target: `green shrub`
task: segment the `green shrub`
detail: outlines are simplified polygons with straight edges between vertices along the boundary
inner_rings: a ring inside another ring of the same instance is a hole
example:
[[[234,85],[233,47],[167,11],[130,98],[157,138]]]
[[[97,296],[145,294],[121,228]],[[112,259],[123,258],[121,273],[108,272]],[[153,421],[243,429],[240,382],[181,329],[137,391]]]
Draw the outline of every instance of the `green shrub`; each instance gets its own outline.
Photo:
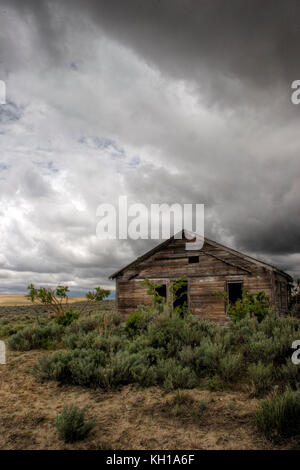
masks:
[[[141,284],[146,287],[147,287],[147,294],[151,296],[152,298],[153,308],[156,312],[161,313],[163,312],[165,305],[165,297],[164,297],[159,294],[159,290],[161,286],[161,284],[156,284],[152,282],[146,277],[142,282]]]
[[[59,436],[64,442],[69,443],[74,442],[85,439],[88,435],[95,425],[95,423],[93,420],[87,421],[85,419],[86,408],[80,410],[77,406],[72,404],[70,405],[65,405],[61,414],[57,416],[56,421],[56,428]]]
[[[75,333],[86,333],[92,331],[97,331],[107,335],[114,331],[118,331],[118,328],[121,322],[121,315],[117,313],[113,312],[100,312],[92,316],[86,316],[81,318],[77,321],[72,323],[71,325],[67,327],[65,332],[66,334]]]
[[[300,380],[300,374],[299,365],[295,365],[291,360],[291,358],[286,359],[286,363],[281,365],[280,367],[276,369],[276,375],[282,384],[283,383],[294,389],[298,388]]]
[[[113,353],[119,350],[123,344],[125,340],[122,336],[113,334],[110,336],[105,336],[94,331],[86,333],[70,333],[62,337],[63,345],[68,349],[89,349],[102,350],[108,354]]]
[[[126,321],[124,329],[130,338],[134,337],[138,333],[140,334],[144,332],[153,319],[155,317],[156,313],[153,307],[149,306],[139,306],[138,309],[129,316]]]
[[[47,324],[39,326],[29,326],[24,328],[13,335],[9,339],[9,347],[13,350],[22,351],[26,351],[34,349],[48,349],[52,347],[60,340],[63,330],[63,326],[52,323]]]
[[[224,357],[220,358],[218,370],[220,377],[226,382],[234,381],[236,379],[239,374],[241,370],[242,363],[240,354],[235,354],[227,353]]]
[[[173,313],[179,317],[183,318],[189,315],[190,313],[188,309],[188,305],[186,300],[184,300],[187,290],[187,280],[182,276],[173,281],[169,286],[169,290],[173,300]]]
[[[276,338],[269,338],[261,331],[260,331],[252,335],[251,339],[248,344],[247,351],[247,358],[249,362],[256,362],[260,360],[265,363],[269,363],[273,361],[276,356],[277,351],[279,346],[276,342]]]
[[[188,366],[194,368],[195,360],[195,353],[193,348],[189,345],[185,346],[183,346],[183,348],[179,351],[178,356],[178,358],[181,364],[185,366]]]
[[[223,383],[219,376],[217,375],[208,378],[207,383],[208,388],[212,391],[221,391],[223,388]]]
[[[194,345],[199,344],[201,340],[205,337],[207,337],[211,339],[215,337],[218,332],[222,329],[218,324],[212,321],[206,320],[199,320],[192,315],[190,315],[185,319],[185,323],[187,326],[187,330],[193,331],[194,336],[197,333],[196,341]]]
[[[219,367],[219,363],[220,359],[224,354],[224,348],[222,344],[217,344],[213,343],[210,339],[206,338],[201,342],[201,344],[194,349],[195,359],[195,370],[198,376],[215,375]]]
[[[233,322],[239,321],[246,317],[255,317],[258,321],[262,321],[268,314],[270,309],[270,302],[268,297],[264,291],[259,292],[255,294],[250,294],[247,289],[243,289],[242,294],[242,298],[237,300],[234,304],[229,304],[227,311],[229,316]]]
[[[164,387],[168,391],[173,390],[179,388],[186,388],[186,389],[195,387],[197,384],[197,378],[195,372],[188,367],[184,367],[174,359],[170,358],[159,362],[157,367],[158,377],[158,383]]]
[[[139,312],[134,312],[127,318],[124,329],[130,337],[132,337],[137,334],[141,325],[142,320],[141,313]]]
[[[70,384],[86,386],[91,388],[98,387],[107,389],[131,383],[139,383],[144,386],[155,385],[157,382],[157,375],[156,367],[150,364],[154,357],[147,351],[131,354],[126,349],[109,356],[103,351],[90,349],[76,349],[63,352],[58,352],[49,357],[42,357],[34,367],[33,372],[42,380],[56,380],[63,384]]]
[[[149,345],[155,348],[163,348],[167,356],[170,357],[175,356],[185,342],[183,337],[184,335],[184,330],[185,320],[178,318],[170,318],[164,315],[161,315],[161,318],[155,318],[153,322],[149,327],[147,331],[147,336],[149,340]]]
[[[126,349],[115,354],[111,357],[110,361],[102,372],[103,376],[103,383],[106,388],[119,387],[117,386],[133,383],[137,383],[143,386],[147,386],[156,385],[158,382],[158,374],[156,362],[157,358],[153,359],[155,355],[155,350],[152,355],[148,350],[135,353],[130,353]]]
[[[248,369],[248,373],[251,381],[254,387],[254,392],[257,396],[267,391],[271,388],[273,381],[273,368],[272,364],[264,365],[260,360],[257,364],[253,364],[249,365]]]
[[[109,363],[103,372],[107,387],[115,387],[131,383],[137,383],[146,387],[153,385],[162,384],[164,379],[161,367],[162,356],[161,351],[150,347],[147,347],[143,350],[133,353],[125,349],[112,356]]]
[[[11,336],[15,334],[24,328],[24,325],[16,325],[10,324],[6,325],[2,324],[1,326],[0,324],[0,338],[2,337],[6,337]]]
[[[282,394],[276,394],[265,400],[260,403],[256,416],[256,421],[258,429],[265,434],[266,437],[270,439],[281,437],[291,437],[300,435],[300,392],[288,390]]]
[[[199,401],[199,402],[181,390],[177,390],[176,392],[168,404],[171,408],[171,414],[176,417],[184,417],[182,418],[193,417],[198,418],[202,417],[204,413],[208,406],[207,402],[204,400]]]
[[[60,325],[67,326],[71,324],[73,322],[79,319],[79,313],[72,310],[73,309],[67,309],[63,314],[58,316],[55,318],[55,322]]]
[[[189,395],[181,390],[179,389],[177,389],[170,402],[169,403],[171,406],[176,405],[189,405],[192,403],[194,403],[194,399]]]
[[[208,407],[208,405],[207,401],[203,400],[200,400],[200,401],[196,403],[196,405],[193,410],[193,415],[199,417],[203,415],[204,411],[206,411]]]
[[[87,333],[91,331],[96,330],[99,326],[100,323],[98,318],[92,317],[82,317],[77,321],[70,324],[70,325],[66,327],[65,332],[66,335],[73,334],[79,334]]]
[[[26,329],[11,338],[16,348],[31,348],[35,345],[50,346],[61,341],[67,351],[54,354],[51,358],[42,358],[34,370],[41,379],[108,389],[132,383],[137,383],[145,387],[158,384],[168,390],[193,387],[201,381],[213,390],[219,390],[235,381],[240,377],[245,378],[253,385],[255,394],[266,393],[274,383],[287,384],[296,389],[298,379],[298,375],[287,360],[292,356],[291,343],[300,336],[300,321],[292,318],[281,319],[272,314],[260,321],[248,316],[233,324],[231,330],[209,321],[199,321],[191,315],[185,318],[175,317],[165,313],[157,314],[152,307],[140,307],[136,313],[130,317],[125,328],[120,326],[120,317],[110,312],[100,312],[92,316],[85,316],[65,327],[52,322],[51,328],[61,328],[55,340],[50,340],[52,333],[42,334],[50,325],[35,327],[34,332],[26,333]]]
[[[106,355],[103,351],[85,350],[78,350],[62,352],[58,352],[49,357],[45,356],[39,359],[38,363],[33,366],[33,373],[38,376],[41,380],[54,380],[64,384],[80,385],[90,387],[100,387],[104,386],[103,375],[103,371],[107,361]]]
[[[235,345],[243,345],[243,344],[247,345],[251,339],[252,335],[256,333],[261,326],[261,323],[258,322],[256,318],[244,317],[240,321],[232,323],[232,340]]]

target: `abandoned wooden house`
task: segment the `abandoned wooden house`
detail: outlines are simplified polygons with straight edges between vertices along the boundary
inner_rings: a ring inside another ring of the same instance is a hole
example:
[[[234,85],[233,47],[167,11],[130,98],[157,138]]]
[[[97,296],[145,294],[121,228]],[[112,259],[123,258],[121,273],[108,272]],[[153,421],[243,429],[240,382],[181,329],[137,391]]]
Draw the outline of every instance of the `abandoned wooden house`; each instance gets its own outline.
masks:
[[[152,299],[147,293],[147,287],[141,283],[146,277],[151,281],[162,286],[158,294],[166,298],[166,302],[172,302],[170,284],[176,279],[182,276],[186,278],[185,292],[181,292],[181,300],[186,301],[190,312],[199,318],[217,321],[222,323],[227,321],[226,310],[226,302],[234,302],[241,297],[243,286],[251,293],[263,291],[269,296],[271,305],[279,315],[287,314],[292,277],[275,267],[213,241],[205,238],[202,248],[197,251],[193,250],[187,251],[185,245],[187,241],[183,235],[181,239],[170,238],[149,251],[112,275],[110,279],[116,279],[116,299],[118,311],[126,316],[134,311],[140,305],[151,305]],[[228,300],[223,298],[226,291]],[[216,295],[218,291],[222,295]]]

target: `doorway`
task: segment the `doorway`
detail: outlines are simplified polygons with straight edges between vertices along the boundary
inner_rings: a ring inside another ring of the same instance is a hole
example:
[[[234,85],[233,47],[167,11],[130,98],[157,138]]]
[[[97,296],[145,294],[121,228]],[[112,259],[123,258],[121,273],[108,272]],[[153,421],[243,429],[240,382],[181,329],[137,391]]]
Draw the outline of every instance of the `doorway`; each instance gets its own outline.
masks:
[[[167,296],[167,288],[166,284],[161,284],[160,286],[155,288],[155,290],[157,294],[158,296],[159,294],[159,296],[164,298],[164,302],[166,302]]]
[[[188,283],[185,279],[184,281],[182,281],[180,286],[174,293],[173,308],[177,310],[182,317],[184,316],[187,311],[188,307]]]
[[[235,282],[228,282],[227,285],[228,302],[231,304],[235,304],[237,300],[241,299],[242,297],[243,282],[237,281]]]

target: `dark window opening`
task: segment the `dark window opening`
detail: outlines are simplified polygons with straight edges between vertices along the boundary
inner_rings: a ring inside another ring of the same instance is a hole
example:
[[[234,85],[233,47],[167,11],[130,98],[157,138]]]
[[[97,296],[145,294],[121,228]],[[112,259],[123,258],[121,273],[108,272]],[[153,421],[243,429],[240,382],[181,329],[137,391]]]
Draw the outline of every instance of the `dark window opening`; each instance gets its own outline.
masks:
[[[165,284],[163,284],[161,285],[155,289],[158,295],[162,297],[166,300],[167,296],[167,289]]]
[[[188,258],[188,260],[189,264],[195,263],[199,263],[199,256],[192,256]]]
[[[228,299],[229,303],[234,304],[237,300],[242,298],[242,289],[243,285],[242,282],[231,282],[233,283],[228,283],[227,286]]]
[[[177,308],[181,316],[184,316],[185,312],[188,307],[188,285],[186,280],[183,284],[176,292],[175,298],[173,302],[173,309]]]

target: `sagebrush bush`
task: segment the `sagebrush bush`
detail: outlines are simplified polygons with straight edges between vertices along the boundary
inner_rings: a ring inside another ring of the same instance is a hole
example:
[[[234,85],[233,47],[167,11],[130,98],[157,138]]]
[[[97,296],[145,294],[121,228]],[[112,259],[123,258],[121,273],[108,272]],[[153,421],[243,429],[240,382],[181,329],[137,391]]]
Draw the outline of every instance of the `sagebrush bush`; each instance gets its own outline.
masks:
[[[88,332],[97,330],[101,322],[100,322],[98,317],[84,317],[77,320],[79,321],[74,322],[65,329],[65,333],[66,335],[71,334],[88,333]]]
[[[5,337],[11,336],[16,334],[16,333],[24,328],[24,325],[15,325],[7,324],[9,325],[1,324],[0,325],[0,338]]]
[[[249,362],[253,362],[255,363],[259,360],[265,363],[269,363],[273,361],[276,355],[278,348],[275,338],[269,338],[261,331],[257,331],[259,332],[253,334],[248,344],[247,351],[247,358]]]
[[[33,373],[38,376],[41,380],[55,380],[63,384],[68,384],[81,385],[91,387],[99,387],[103,386],[103,370],[106,364],[107,360],[106,354],[102,351],[88,350],[81,350],[80,349],[63,352],[58,352],[49,357],[44,356],[39,359],[38,363],[33,366]]]
[[[195,349],[191,348],[193,347],[189,345],[185,345],[179,352],[178,354],[178,358],[181,363],[185,366],[188,366],[194,368],[195,362]]]
[[[134,336],[138,333],[145,331],[150,323],[154,317],[154,313],[153,308],[146,306],[139,306],[137,311],[132,313],[127,319],[125,325],[124,329],[130,337]]]
[[[86,421],[85,418],[86,408],[80,410],[76,405],[70,404],[72,405],[65,405],[61,414],[57,416],[55,425],[59,436],[65,443],[70,443],[82,440],[86,438],[95,425],[95,422],[92,420]]]
[[[242,366],[242,359],[240,355],[241,354],[237,354],[227,353],[225,356],[220,359],[219,364],[218,371],[219,375],[224,381],[228,383],[232,381],[236,380],[237,376],[240,374]]]
[[[85,316],[83,317],[66,328],[66,334],[73,333],[86,333],[90,331],[100,331],[104,334],[109,334],[113,331],[117,331],[122,319],[121,315],[116,312],[100,312],[92,316]]]
[[[217,390],[229,386],[238,380],[252,384],[254,393],[258,395],[268,392],[275,385],[287,385],[296,389],[299,375],[291,365],[291,344],[300,335],[300,320],[292,318],[279,318],[274,315],[270,315],[262,320],[247,317],[236,323],[229,329],[208,321],[199,321],[191,315],[185,318],[176,317],[166,313],[156,314],[149,306],[138,310],[138,317],[133,317],[134,329],[119,324],[120,316],[106,312],[81,318],[59,331],[57,339],[67,350],[41,359],[34,369],[36,374],[43,380],[56,380],[60,382],[109,389],[132,383],[136,383],[146,387],[153,385],[158,385],[170,390],[181,388],[191,388],[202,382],[207,384],[210,389]],[[31,348],[39,344],[49,344],[50,332],[47,341],[25,332],[19,332],[20,338],[12,337],[12,342],[16,341],[16,347]],[[60,326],[53,323],[46,327],[51,328]]]
[[[79,316],[79,313],[72,310],[73,309],[68,309],[61,315],[60,315],[55,318],[55,322],[60,325],[67,326],[74,322],[74,321],[78,320]]]
[[[29,326],[24,328],[20,330],[9,338],[9,347],[13,350],[22,351],[26,351],[34,349],[48,349],[52,347],[60,340],[63,330],[63,326],[55,323],[49,323],[45,325],[35,326]]]
[[[271,389],[273,382],[273,364],[264,365],[260,360],[257,364],[250,364],[248,368],[248,374],[254,388],[254,392],[257,396]]]
[[[91,331],[87,333],[70,333],[62,337],[63,345],[68,349],[89,349],[102,350],[108,354],[113,353],[119,350],[123,344],[125,340],[121,335],[117,335],[105,336],[94,331]]]
[[[220,360],[224,355],[224,348],[222,344],[214,343],[208,338],[204,338],[199,346],[196,347],[194,351],[195,357],[195,370],[198,376],[215,375],[218,369]]]
[[[141,323],[141,314],[138,312],[133,312],[127,319],[125,325],[125,331],[130,335],[128,336],[132,337],[138,333]]]
[[[187,389],[195,387],[197,384],[197,377],[194,371],[188,367],[183,366],[174,359],[169,358],[159,362],[157,367],[158,371],[158,383],[164,388],[168,391],[173,390],[179,388],[187,388]]]
[[[216,376],[209,377],[207,381],[207,385],[210,391],[218,391],[223,390],[223,382],[219,376],[218,375],[214,375]]]
[[[257,332],[261,328],[261,324],[254,318],[246,317],[237,322],[233,323],[231,328],[232,332],[232,340],[235,345],[243,345],[243,344],[247,345],[251,338],[253,334]]]
[[[300,381],[300,374],[299,365],[293,364],[293,363],[289,357],[286,361],[286,363],[281,365],[281,366],[276,368],[275,373],[276,371],[276,376],[279,380],[281,384],[282,383],[288,385],[293,389],[297,389],[299,385]]]
[[[292,437],[300,435],[300,392],[288,390],[281,394],[277,393],[262,401],[259,406],[256,416],[256,421],[258,429],[265,434],[266,437],[270,439],[281,437]]]
[[[208,406],[207,402],[204,400],[197,401],[186,393],[182,392],[182,390],[177,390],[173,397],[168,403],[168,405],[171,409],[171,414],[176,417],[181,417],[186,418],[188,417],[201,418],[204,412],[207,410]]]

